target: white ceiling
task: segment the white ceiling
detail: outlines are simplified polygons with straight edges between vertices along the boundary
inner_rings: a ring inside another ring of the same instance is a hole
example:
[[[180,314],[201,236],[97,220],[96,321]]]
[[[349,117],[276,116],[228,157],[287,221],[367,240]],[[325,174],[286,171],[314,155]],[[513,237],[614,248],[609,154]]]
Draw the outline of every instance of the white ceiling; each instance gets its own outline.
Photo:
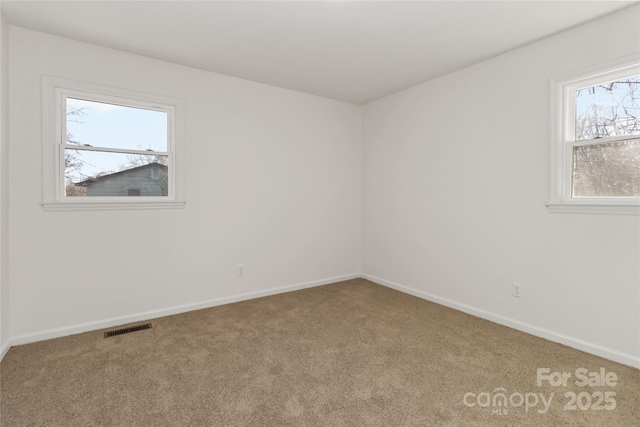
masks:
[[[486,59],[566,29],[638,3],[626,1],[377,1],[308,1],[286,2],[252,1],[5,1],[1,2],[2,12],[12,24],[65,37],[215,72],[327,97],[358,103],[364,103]],[[636,8],[627,13],[638,13]]]

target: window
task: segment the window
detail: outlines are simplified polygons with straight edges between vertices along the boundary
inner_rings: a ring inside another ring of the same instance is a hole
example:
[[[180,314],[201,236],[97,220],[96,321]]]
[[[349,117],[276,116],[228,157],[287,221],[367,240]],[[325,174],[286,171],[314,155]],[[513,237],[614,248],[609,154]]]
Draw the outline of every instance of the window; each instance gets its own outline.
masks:
[[[582,72],[559,77],[551,80],[551,186],[549,207],[552,212],[640,214],[640,61],[635,57]]]
[[[129,91],[50,77],[43,77],[44,183],[43,205],[45,210],[169,208],[181,208],[184,204],[182,197],[182,102],[178,99]]]
[[[151,169],[151,179],[156,180],[160,179],[161,177],[161,172],[159,167],[155,167]]]

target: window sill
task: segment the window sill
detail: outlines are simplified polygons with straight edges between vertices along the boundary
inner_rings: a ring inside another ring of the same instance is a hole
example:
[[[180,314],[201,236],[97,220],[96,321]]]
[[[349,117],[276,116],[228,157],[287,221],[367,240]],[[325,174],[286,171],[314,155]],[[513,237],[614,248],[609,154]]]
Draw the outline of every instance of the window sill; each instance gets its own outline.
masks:
[[[640,215],[640,204],[606,204],[584,203],[546,203],[550,213],[590,214],[624,215]]]
[[[95,211],[118,210],[137,210],[160,209],[180,209],[184,208],[185,202],[165,201],[159,202],[155,201],[145,202],[91,202],[42,202],[43,211]]]

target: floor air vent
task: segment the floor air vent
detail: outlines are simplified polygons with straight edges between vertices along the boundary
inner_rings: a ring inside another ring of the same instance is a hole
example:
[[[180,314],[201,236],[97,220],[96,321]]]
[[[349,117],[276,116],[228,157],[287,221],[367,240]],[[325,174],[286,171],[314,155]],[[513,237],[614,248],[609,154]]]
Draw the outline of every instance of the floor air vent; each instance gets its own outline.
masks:
[[[147,324],[140,325],[119,329],[105,332],[104,334],[104,338],[125,334],[142,330],[150,329],[152,328],[152,324],[151,323],[147,323]]]

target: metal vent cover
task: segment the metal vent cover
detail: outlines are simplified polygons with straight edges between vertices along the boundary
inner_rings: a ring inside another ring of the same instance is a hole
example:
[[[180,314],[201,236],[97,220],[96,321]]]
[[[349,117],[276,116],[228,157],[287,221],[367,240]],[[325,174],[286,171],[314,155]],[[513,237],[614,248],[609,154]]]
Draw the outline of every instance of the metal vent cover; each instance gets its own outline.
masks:
[[[142,330],[151,329],[153,324],[149,323],[145,323],[147,324],[138,325],[119,329],[105,332],[104,334],[104,338],[106,338],[120,335],[138,331]]]

